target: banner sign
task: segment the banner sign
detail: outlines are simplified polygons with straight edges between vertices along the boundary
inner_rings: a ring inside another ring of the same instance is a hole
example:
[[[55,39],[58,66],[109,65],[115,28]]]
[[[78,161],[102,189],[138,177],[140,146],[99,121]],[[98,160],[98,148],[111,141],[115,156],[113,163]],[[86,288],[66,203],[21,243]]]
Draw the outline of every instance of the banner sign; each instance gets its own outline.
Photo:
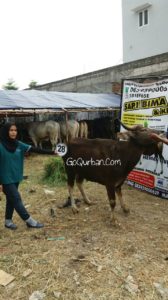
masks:
[[[168,78],[163,80],[159,80],[151,83],[138,83],[134,81],[128,80],[123,81],[122,107],[121,114],[121,119],[124,124],[130,126],[137,124],[140,124],[151,129],[154,129],[163,132],[168,136]],[[168,145],[163,144],[162,154],[164,158],[163,164],[161,164],[160,159],[155,157],[155,155],[150,156],[146,155],[142,155],[140,160],[133,171],[128,175],[127,179],[127,183],[132,186],[141,190],[145,191],[162,198],[168,199]],[[121,131],[124,131],[123,127]]]

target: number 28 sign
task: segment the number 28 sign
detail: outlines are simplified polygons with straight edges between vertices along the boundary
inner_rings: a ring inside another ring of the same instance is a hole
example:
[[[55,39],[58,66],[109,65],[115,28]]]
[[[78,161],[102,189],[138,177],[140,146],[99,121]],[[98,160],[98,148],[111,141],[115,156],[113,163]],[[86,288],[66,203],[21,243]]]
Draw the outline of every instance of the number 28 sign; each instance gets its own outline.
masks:
[[[60,156],[62,157],[63,156],[66,154],[68,149],[67,150],[67,145],[63,143],[58,143],[56,146],[55,153],[56,153]]]

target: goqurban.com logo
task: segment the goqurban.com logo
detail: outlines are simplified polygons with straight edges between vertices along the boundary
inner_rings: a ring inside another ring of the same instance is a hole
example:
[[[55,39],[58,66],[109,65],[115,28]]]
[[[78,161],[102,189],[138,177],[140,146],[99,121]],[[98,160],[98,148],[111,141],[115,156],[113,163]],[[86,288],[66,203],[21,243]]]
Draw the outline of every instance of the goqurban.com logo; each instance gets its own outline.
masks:
[[[94,160],[92,157],[90,160],[84,160],[84,159],[80,157],[76,159],[74,159],[71,157],[69,157],[66,161],[66,165],[69,166],[118,166],[116,165],[121,166],[121,161],[120,159],[116,160],[113,160],[109,158],[103,159],[98,159]]]

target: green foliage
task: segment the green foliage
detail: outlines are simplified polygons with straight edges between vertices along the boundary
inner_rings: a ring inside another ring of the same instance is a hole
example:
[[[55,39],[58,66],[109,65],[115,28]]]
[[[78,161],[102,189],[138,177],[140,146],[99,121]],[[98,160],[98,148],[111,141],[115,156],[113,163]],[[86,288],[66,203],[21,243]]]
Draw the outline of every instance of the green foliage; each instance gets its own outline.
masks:
[[[7,83],[5,85],[4,84],[2,88],[5,90],[18,90],[18,87],[16,85],[14,80],[13,79],[9,79]]]
[[[42,179],[44,184],[45,183],[46,183],[52,186],[54,185],[60,186],[65,184],[67,179],[66,175],[63,161],[61,157],[57,157],[55,158],[51,158],[47,163],[44,168],[44,174]]]
[[[148,121],[146,119],[144,122],[144,127],[147,128],[148,128]]]
[[[33,89],[37,86],[37,82],[34,80],[32,80],[29,84],[29,88],[32,89]]]

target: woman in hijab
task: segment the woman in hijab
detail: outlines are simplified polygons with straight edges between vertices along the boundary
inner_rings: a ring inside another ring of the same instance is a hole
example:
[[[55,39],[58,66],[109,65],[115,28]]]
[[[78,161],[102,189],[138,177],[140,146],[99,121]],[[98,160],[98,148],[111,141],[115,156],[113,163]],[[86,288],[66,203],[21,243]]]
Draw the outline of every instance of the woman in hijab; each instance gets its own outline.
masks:
[[[22,219],[26,223],[27,227],[36,228],[42,228],[44,225],[32,218],[26,209],[22,201],[21,196],[18,190],[19,184],[23,177],[23,170],[24,154],[27,152],[32,152],[44,154],[55,154],[55,152],[53,151],[36,148],[17,140],[17,128],[15,124],[11,123],[6,123],[1,130],[0,155],[0,184],[2,184],[3,191],[6,197],[5,223],[5,227],[14,230],[18,227],[14,224],[12,220],[14,209]]]

